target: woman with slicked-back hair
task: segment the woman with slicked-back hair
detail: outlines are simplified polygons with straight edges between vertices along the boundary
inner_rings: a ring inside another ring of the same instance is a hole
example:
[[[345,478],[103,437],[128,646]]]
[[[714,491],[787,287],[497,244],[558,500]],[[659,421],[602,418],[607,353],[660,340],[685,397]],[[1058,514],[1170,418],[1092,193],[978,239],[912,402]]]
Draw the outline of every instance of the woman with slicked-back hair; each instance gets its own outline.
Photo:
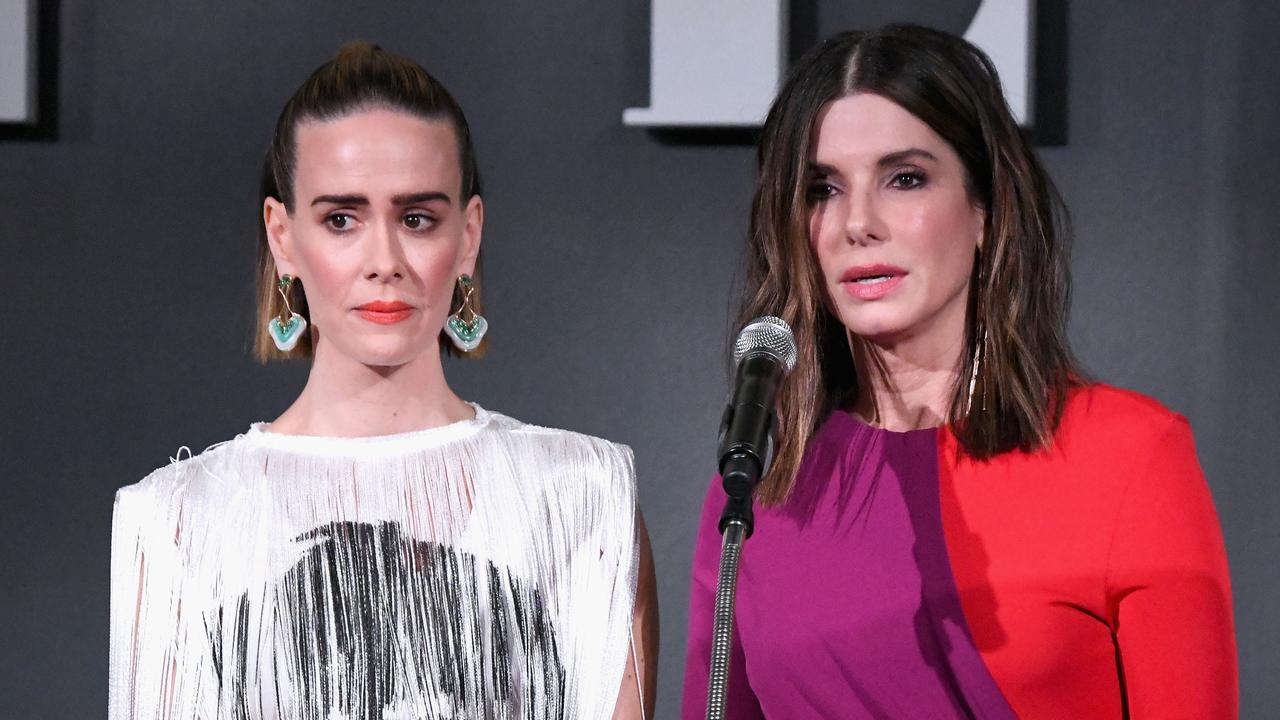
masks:
[[[1067,345],[1068,253],[1062,203],[1005,102],[994,66],[981,51],[956,36],[916,25],[834,35],[799,61],[768,113],[760,144],[742,319],[778,315],[794,329],[799,359],[780,390],[773,462],[758,488],[754,534],[743,550],[730,659],[727,718],[1227,719],[1237,714],[1237,671],[1227,562],[1218,522],[1186,419],[1148,398],[1086,378]],[[704,716],[723,493],[716,481],[706,499],[693,570],[683,717]]]
[[[257,268],[260,360],[304,358],[311,364],[306,386],[284,413],[196,456],[177,460],[118,492],[113,523],[109,717],[113,720],[165,718],[323,720],[640,718],[652,716],[658,619],[651,553],[638,510],[632,456],[627,447],[577,433],[526,424],[458,398],[446,382],[442,354],[479,357],[489,340],[479,267],[484,202],[471,137],[463,112],[443,86],[415,63],[365,43],[353,43],[316,71],[284,106],[262,174]]]

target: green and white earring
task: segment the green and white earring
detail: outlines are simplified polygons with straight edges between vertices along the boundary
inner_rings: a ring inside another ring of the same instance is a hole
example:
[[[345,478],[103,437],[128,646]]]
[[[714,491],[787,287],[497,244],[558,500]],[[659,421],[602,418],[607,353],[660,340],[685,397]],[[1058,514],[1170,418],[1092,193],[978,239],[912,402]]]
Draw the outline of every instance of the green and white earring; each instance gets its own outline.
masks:
[[[292,311],[288,298],[288,294],[295,279],[292,275],[284,275],[278,280],[277,289],[283,299],[283,303],[279,316],[268,321],[267,328],[269,334],[278,349],[283,352],[289,352],[296,347],[307,327],[307,321],[300,315]]]
[[[488,328],[487,320],[475,310],[472,304],[472,295],[476,289],[469,275],[464,274],[459,276],[457,282],[462,294],[462,301],[458,309],[447,318],[444,329],[452,342],[461,352],[471,352],[479,346]],[[469,320],[463,316],[470,316]]]

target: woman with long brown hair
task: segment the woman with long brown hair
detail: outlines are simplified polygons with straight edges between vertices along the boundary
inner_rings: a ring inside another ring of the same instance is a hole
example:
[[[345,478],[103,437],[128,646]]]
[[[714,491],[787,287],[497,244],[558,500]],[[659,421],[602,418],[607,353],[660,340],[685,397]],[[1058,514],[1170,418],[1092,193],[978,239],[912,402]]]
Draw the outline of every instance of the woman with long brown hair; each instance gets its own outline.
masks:
[[[109,718],[114,720],[162,718],[251,719],[642,718],[653,703],[656,614],[652,562],[637,504],[631,450],[587,435],[526,424],[458,398],[444,378],[443,353],[475,357],[488,341],[478,269],[484,210],[475,154],[463,111],[441,84],[413,62],[363,42],[347,46],[303,83],[281,112],[261,185],[258,259],[259,359],[307,358],[311,370],[301,394],[278,416],[194,457],[177,460],[117,494],[113,527]]]
[[[1187,421],[1148,398],[1088,380],[1074,362],[1065,338],[1069,259],[1060,200],[1007,107],[995,69],[982,52],[958,37],[913,25],[836,35],[800,60],[770,110],[761,139],[742,318],[776,314],[793,326],[800,356],[779,395],[775,460],[758,489],[755,531],[741,558],[727,717],[928,718],[1231,718],[1237,713],[1236,666],[1228,572],[1221,534]],[[684,717],[703,716],[723,495],[715,482],[706,500],[693,571]]]

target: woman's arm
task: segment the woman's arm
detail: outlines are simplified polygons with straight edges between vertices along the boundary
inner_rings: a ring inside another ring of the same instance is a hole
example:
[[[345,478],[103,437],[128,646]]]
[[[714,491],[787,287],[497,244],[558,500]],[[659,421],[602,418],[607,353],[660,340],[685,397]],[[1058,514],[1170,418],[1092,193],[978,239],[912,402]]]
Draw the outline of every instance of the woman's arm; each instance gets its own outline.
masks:
[[[1176,417],[1156,444],[1147,470],[1131,479],[1123,497],[1108,562],[1108,610],[1117,640],[1129,716],[1135,720],[1187,718],[1202,720],[1236,719],[1238,712],[1237,664],[1227,560],[1217,516],[1196,456],[1190,427],[1182,417]]]
[[[648,720],[653,718],[656,693],[659,623],[656,580],[650,542],[642,516],[637,509],[637,526],[639,561],[637,584],[630,637],[630,649],[613,716],[614,720]]]
[[[158,718],[190,718],[194,720],[209,716],[201,703],[216,702],[210,663],[201,661],[210,656],[204,623],[188,616],[193,612],[190,599],[184,608],[184,581],[186,566],[177,544],[184,531],[181,512],[173,506],[170,486],[145,481],[118,491],[112,516],[108,720],[150,720]]]
[[[159,658],[170,653],[178,630],[178,607],[172,602],[167,574],[173,572],[171,553],[163,553],[164,547],[152,542],[151,523],[162,522],[148,492],[139,485],[119,490],[115,502],[112,522],[108,716],[110,720],[133,720],[166,716],[175,710],[174,696],[162,690],[166,686]]]
[[[109,650],[109,693],[108,716],[109,720],[127,720],[147,716],[143,710],[147,703],[138,697],[139,666],[143,660],[140,646],[148,608],[145,597],[149,572],[140,519],[148,510],[143,504],[137,488],[127,488],[117,493],[113,513],[110,567],[111,571]]]

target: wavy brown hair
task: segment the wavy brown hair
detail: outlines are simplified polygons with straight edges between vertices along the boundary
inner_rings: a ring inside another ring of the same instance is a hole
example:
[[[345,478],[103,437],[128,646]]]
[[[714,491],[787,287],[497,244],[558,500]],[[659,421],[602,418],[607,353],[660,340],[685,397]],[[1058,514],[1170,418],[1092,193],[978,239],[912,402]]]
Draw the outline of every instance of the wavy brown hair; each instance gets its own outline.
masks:
[[[259,361],[310,357],[313,351],[310,333],[303,336],[293,351],[285,353],[278,350],[262,328],[282,311],[283,302],[276,289],[277,271],[261,216],[266,198],[278,199],[291,215],[294,210],[294,175],[297,163],[297,128],[303,122],[334,120],[359,111],[379,108],[401,111],[425,120],[443,120],[452,126],[457,143],[461,178],[459,207],[465,207],[470,198],[481,195],[481,184],[469,127],[462,110],[443,85],[413,61],[366,42],[353,42],[341,47],[334,58],[317,69],[288,100],[278,119],[272,143],[262,170],[258,203],[257,314],[254,355]],[[303,283],[298,281],[291,292],[291,308],[310,321]],[[484,355],[487,339],[474,351],[465,354],[457,352],[441,330],[440,345],[445,353],[475,358]],[[472,304],[477,313],[483,310],[480,276],[480,260],[477,256]],[[463,301],[460,289],[455,286],[452,301],[455,307]]]
[[[955,35],[914,25],[893,25],[871,32],[844,32],[829,39],[799,60],[768,113],[759,146],[757,181],[748,240],[746,290],[740,320],[775,314],[790,323],[798,343],[798,362],[780,390],[774,461],[756,493],[765,506],[783,503],[792,488],[808,442],[828,414],[857,400],[858,382],[846,329],[830,309],[818,262],[808,238],[807,169],[813,154],[817,115],[832,101],[857,93],[872,93],[891,100],[922,120],[955,150],[963,163],[970,199],[987,213],[984,240],[974,265],[968,305],[964,354],[947,419],[964,452],[979,459],[1014,450],[1028,451],[1048,445],[1060,419],[1068,388],[1079,375],[1066,340],[1065,325],[1070,292],[1065,207],[1007,106],[995,68],[985,53]],[[970,408],[968,384],[978,355],[976,384]]]

